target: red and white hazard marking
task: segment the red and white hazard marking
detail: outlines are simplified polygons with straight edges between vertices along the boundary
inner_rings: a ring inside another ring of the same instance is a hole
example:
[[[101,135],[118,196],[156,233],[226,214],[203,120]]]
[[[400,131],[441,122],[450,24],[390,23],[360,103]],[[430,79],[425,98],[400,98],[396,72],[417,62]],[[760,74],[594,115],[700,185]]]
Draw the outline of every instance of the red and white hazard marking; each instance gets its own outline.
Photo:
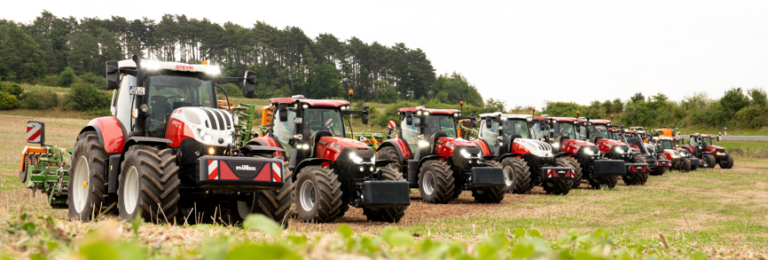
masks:
[[[273,179],[275,182],[281,182],[281,172],[282,170],[280,164],[276,163],[272,163],[272,167]]]
[[[325,121],[325,126],[326,128],[330,128],[333,124],[333,122],[334,120],[330,118]]]
[[[392,129],[396,128],[396,121],[394,120],[389,120],[388,123],[388,127]]]
[[[209,160],[208,163],[208,176],[209,180],[216,179],[218,178],[218,167],[219,165],[218,160]]]
[[[42,129],[42,125],[40,123],[36,122],[28,122],[27,127],[26,137],[28,142],[40,142],[41,138]]]

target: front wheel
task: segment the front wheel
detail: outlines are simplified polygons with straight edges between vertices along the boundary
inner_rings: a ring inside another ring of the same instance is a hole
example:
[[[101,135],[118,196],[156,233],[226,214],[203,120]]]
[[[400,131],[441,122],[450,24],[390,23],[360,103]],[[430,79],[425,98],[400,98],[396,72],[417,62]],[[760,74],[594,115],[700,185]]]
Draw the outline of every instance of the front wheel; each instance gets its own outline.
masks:
[[[277,190],[263,190],[250,194],[239,200],[234,201],[234,205],[231,206],[230,213],[233,222],[242,222],[250,214],[262,214],[287,227],[288,223],[288,215],[293,201],[294,191],[294,187],[292,179],[293,172],[288,171],[287,165],[284,162],[282,172],[285,173],[282,177],[283,187]],[[252,155],[252,157],[269,158],[273,156],[268,156]],[[278,156],[273,159],[283,160],[283,156]]]
[[[419,176],[418,183],[421,196],[425,203],[447,203],[453,198],[455,186],[453,172],[449,165],[445,161],[433,160],[424,162],[419,171]]]
[[[299,173],[294,191],[294,200],[298,217],[305,222],[331,222],[341,215],[340,210],[343,202],[342,197],[341,185],[338,180],[338,176],[331,168],[313,165],[302,168]]]
[[[505,192],[519,194],[529,193],[533,186],[531,178],[529,166],[528,166],[526,161],[521,158],[513,157],[509,157],[502,160],[502,166],[504,174],[505,184],[506,182]]]
[[[122,170],[119,177],[118,206],[120,218],[125,221],[129,221],[138,216],[147,221],[156,222],[163,221],[167,222],[175,218],[178,212],[178,202],[180,198],[179,189],[180,181],[178,177],[178,168],[176,157],[170,148],[162,149],[147,145],[133,145],[129,149],[121,166]]]
[[[715,157],[713,155],[709,154],[705,154],[702,158],[702,167],[707,168],[714,168],[716,163]]]
[[[657,166],[655,169],[651,170],[650,175],[659,176],[663,175],[666,171],[666,168],[661,166]],[[664,155],[660,154],[657,158],[659,160],[665,160],[667,159]]]
[[[96,131],[87,131],[79,135],[72,158],[72,166],[70,170],[69,182],[67,186],[69,190],[68,195],[67,202],[69,210],[68,217],[85,221],[89,220],[100,215],[103,208],[107,208],[110,205],[104,205],[105,201],[103,195],[107,192],[106,187],[107,181],[105,177],[104,162],[108,159],[108,155],[99,141]]]
[[[380,208],[363,208],[363,212],[366,216],[368,220],[373,221],[387,222],[394,223],[399,222],[404,215],[404,213],[408,206],[400,206],[402,207]],[[401,172],[389,166],[380,168],[382,175],[382,180],[404,180]]]
[[[649,177],[649,172],[644,172],[646,173],[630,174],[628,173],[622,177],[622,178],[626,185],[644,185],[647,181]],[[634,158],[633,162],[636,163],[641,164],[645,164],[647,163],[644,157],[638,156],[634,156]]]
[[[574,167],[574,176],[572,189],[578,188],[582,182],[583,172],[579,162],[574,158],[572,157],[566,157],[566,160],[568,160],[570,167]]]
[[[728,155],[726,155],[726,158],[722,159],[719,164],[722,169],[728,169],[732,168],[734,164],[734,160],[732,156]]]
[[[542,186],[548,194],[561,195],[565,195],[569,193],[573,186],[572,180],[562,179],[552,179],[548,180],[542,180]],[[556,159],[556,167],[572,167],[570,161],[565,158],[561,157]]]
[[[690,163],[690,159],[684,158],[682,158],[678,160],[682,160],[679,170],[682,172],[687,172],[691,171],[692,167]]]

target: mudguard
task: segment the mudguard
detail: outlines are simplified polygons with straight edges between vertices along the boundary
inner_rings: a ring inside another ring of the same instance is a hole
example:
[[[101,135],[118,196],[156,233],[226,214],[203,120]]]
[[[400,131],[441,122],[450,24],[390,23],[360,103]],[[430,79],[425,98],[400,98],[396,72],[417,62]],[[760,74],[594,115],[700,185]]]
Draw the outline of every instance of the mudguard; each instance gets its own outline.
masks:
[[[377,150],[377,151],[382,149],[383,147],[390,146],[395,147],[398,154],[401,159],[412,158],[412,154],[409,147],[405,141],[399,138],[395,138],[386,141],[381,144]]]
[[[96,132],[101,143],[108,154],[118,154],[122,153],[127,140],[125,138],[126,133],[125,129],[115,116],[108,117],[104,117],[96,118],[90,121],[87,126],[83,128],[80,132],[81,135],[83,132],[92,130]]]
[[[294,169],[291,170],[296,174],[292,174],[292,178],[295,182],[296,180],[301,169],[307,166],[319,165],[323,165],[325,163],[330,164],[331,161],[329,159],[319,158],[306,158],[298,163]]]

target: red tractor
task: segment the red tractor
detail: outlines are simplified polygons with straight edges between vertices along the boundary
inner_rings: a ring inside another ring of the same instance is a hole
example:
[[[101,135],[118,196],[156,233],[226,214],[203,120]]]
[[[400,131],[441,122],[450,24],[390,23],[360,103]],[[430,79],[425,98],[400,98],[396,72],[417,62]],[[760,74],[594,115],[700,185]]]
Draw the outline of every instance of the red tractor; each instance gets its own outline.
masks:
[[[575,165],[576,175],[574,187],[578,187],[582,178],[587,180],[594,189],[610,189],[614,188],[618,180],[618,176],[622,176],[626,174],[625,163],[619,160],[609,160],[603,159],[600,151],[593,143],[586,141],[581,141],[576,125],[578,118],[561,117],[537,116],[533,118],[532,122],[535,138],[542,140],[552,145],[555,157],[560,157],[565,156],[571,163],[571,165]]]
[[[217,84],[244,82],[243,95],[252,98],[255,87],[255,73],[248,70],[242,78],[221,77],[218,66],[142,60],[135,56],[131,60],[106,62],[107,89],[114,90],[111,106],[112,116],[93,119],[81,131],[76,142],[69,174],[67,201],[70,218],[88,220],[107,211],[120,214],[120,219],[128,221],[140,217],[147,221],[200,220],[203,212],[218,219],[234,222],[240,221],[252,213],[261,213],[279,222],[285,220],[292,198],[290,192],[291,182],[284,179],[283,160],[259,157],[263,154],[280,153],[283,149],[268,147],[245,147],[241,151],[237,146],[236,122],[231,113],[217,106]]]
[[[631,151],[628,145],[619,138],[614,137],[609,130],[611,120],[592,119],[580,118],[579,120],[581,137],[586,140],[596,144],[601,154],[605,159],[620,160],[624,161],[626,169],[626,175],[621,176],[624,183],[628,185],[645,185],[649,176],[649,166],[646,162],[644,157],[640,156],[634,156]]]
[[[480,125],[479,138],[474,141],[482,150],[485,157],[502,163],[507,192],[521,194],[529,192],[533,186],[541,185],[548,194],[563,195],[568,194],[574,185],[575,177],[575,161],[568,160],[566,156],[555,157],[552,151],[552,146],[545,142],[533,139],[528,123],[534,116],[526,115],[504,114],[498,112],[480,115],[481,121]]]
[[[637,130],[628,130],[621,127],[615,131],[620,139],[631,147],[633,155],[643,157],[650,167],[650,175],[660,176],[664,174],[668,168],[672,166],[672,162],[669,160],[663,154],[657,153],[656,149],[654,145],[645,143],[642,138],[637,132]]]
[[[720,136],[714,137],[712,135],[704,134],[697,134],[689,135],[689,143],[682,147],[695,156],[702,159],[702,163],[701,166],[705,168],[714,168],[716,164],[719,164],[721,168],[726,169],[732,168],[734,164],[734,159],[726,152],[724,148],[713,144],[713,138],[720,142]]]
[[[479,146],[468,140],[457,138],[456,120],[470,119],[474,128],[476,118],[472,117],[460,117],[460,110],[448,109],[432,109],[421,107],[399,108],[401,125],[396,138],[385,141],[378,149],[378,153],[381,158],[393,161],[394,168],[402,169],[411,188],[419,188],[422,199],[428,203],[446,203],[458,197],[463,190],[471,190],[475,201],[481,203],[498,203],[503,199],[505,184],[501,167],[496,161],[486,160]]]
[[[679,148],[677,146],[677,141],[675,137],[663,136],[652,137],[651,142],[655,147],[657,153],[662,154],[669,160],[671,161],[671,168],[683,172],[687,172],[691,170],[695,170],[701,163],[701,161],[693,156],[687,149]]]
[[[344,215],[350,206],[363,208],[363,213],[372,221],[398,222],[404,215],[404,211],[410,203],[409,189],[399,169],[386,166],[392,162],[384,160],[376,160],[375,151],[364,142],[347,138],[346,128],[352,131],[349,115],[362,113],[361,120],[364,125],[368,123],[368,107],[364,105],[363,110],[352,111],[348,101],[306,99],[300,95],[289,98],[276,98],[270,99],[273,115],[271,124],[265,136],[249,140],[248,145],[254,147],[269,147],[285,149],[284,157],[288,164],[289,178],[295,182],[294,197],[298,218],[308,222],[330,222]]]

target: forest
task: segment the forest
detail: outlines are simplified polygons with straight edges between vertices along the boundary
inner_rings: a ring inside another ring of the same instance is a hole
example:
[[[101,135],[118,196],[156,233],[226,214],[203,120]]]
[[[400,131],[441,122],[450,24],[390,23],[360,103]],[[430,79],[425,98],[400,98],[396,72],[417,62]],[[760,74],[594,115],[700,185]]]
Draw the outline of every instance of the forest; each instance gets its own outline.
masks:
[[[302,94],[312,98],[346,97],[348,89],[354,90],[354,99],[390,103],[402,100],[433,99],[445,103],[458,103],[459,99],[476,106],[483,106],[483,99],[477,91],[460,73],[437,74],[425,52],[418,48],[408,48],[404,42],[386,46],[378,42],[367,43],[358,38],[340,39],[331,34],[321,34],[311,39],[298,27],[277,28],[260,21],[248,27],[228,22],[221,25],[204,18],[200,19],[168,14],[157,20],[146,18],[131,20],[116,15],[108,19],[90,18],[58,17],[45,10],[29,24],[0,19],[0,56],[4,60],[0,65],[0,78],[4,81],[35,83],[51,86],[60,86],[60,75],[69,69],[79,76],[87,74],[101,76],[104,72],[105,61],[126,59],[134,55],[144,58],[198,64],[204,61],[219,65],[226,76],[238,76],[246,70],[258,72],[257,98]]]

